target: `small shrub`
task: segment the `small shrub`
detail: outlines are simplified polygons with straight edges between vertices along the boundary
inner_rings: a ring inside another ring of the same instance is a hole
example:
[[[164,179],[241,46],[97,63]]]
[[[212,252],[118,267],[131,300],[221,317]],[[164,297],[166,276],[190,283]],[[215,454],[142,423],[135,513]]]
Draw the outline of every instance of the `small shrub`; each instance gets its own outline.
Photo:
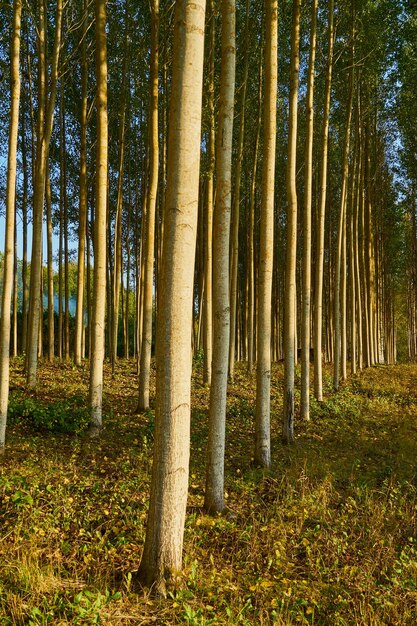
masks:
[[[82,405],[78,396],[65,400],[54,402],[49,404],[45,404],[30,397],[20,396],[11,396],[8,408],[8,417],[9,423],[15,423],[21,420],[25,420],[33,427],[37,430],[45,430],[58,433],[66,433],[73,434],[81,432],[87,428],[89,424],[89,412],[86,406]]]

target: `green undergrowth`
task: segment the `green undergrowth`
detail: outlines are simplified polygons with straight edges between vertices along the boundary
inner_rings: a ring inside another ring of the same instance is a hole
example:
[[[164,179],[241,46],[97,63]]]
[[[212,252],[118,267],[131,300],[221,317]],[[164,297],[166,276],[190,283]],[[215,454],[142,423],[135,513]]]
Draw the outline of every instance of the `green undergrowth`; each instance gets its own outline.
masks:
[[[324,403],[312,401],[310,422],[296,422],[297,439],[293,447],[280,444],[280,420],[282,408],[282,367],[274,368],[271,384],[273,465],[268,473],[252,466],[255,377],[248,378],[244,366],[238,368],[228,396],[226,467],[226,514],[215,518],[202,512],[209,389],[203,385],[199,361],[193,381],[190,484],[181,584],[165,600],[154,598],[148,590],[138,589],[134,582],[143,547],[150,483],[154,422],[154,410],[137,415],[137,380],[134,362],[119,362],[114,379],[106,368],[104,406],[106,427],[100,440],[89,440],[83,433],[88,377],[88,368],[74,369],[70,364],[42,365],[38,390],[30,396],[25,393],[21,362],[14,363],[7,453],[0,466],[0,625],[122,624],[257,625],[415,625],[417,615],[417,366],[376,367],[352,378],[333,395],[328,372]]]

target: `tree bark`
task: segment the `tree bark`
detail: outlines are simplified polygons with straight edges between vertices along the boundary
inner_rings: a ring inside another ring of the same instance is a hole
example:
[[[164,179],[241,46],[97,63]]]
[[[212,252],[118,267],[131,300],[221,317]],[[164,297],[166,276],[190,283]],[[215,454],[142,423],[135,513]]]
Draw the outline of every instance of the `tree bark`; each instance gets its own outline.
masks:
[[[220,89],[220,98],[216,144],[216,197],[213,222],[213,355],[212,381],[210,391],[209,424],[206,475],[206,485],[204,507],[211,512],[221,512],[224,507],[224,462],[226,403],[230,325],[229,259],[231,197],[231,171],[234,101],[235,79],[235,0],[221,0],[222,32],[221,36],[222,54]]]
[[[159,0],[151,0],[151,86],[149,144],[149,171],[150,175],[147,199],[147,213],[145,243],[145,263],[143,321],[143,328],[140,361],[139,388],[139,410],[146,410],[149,406],[152,335],[154,258],[155,254],[155,222],[158,179],[159,146],[158,133],[158,76],[159,54]]]
[[[240,199],[241,175],[244,141],[247,84],[249,61],[249,0],[246,0],[246,20],[244,38],[245,45],[244,62],[244,73],[241,87],[240,122],[237,154],[234,165],[235,167],[235,182],[232,212],[231,237],[230,274],[230,336],[229,359],[229,377],[232,382],[234,378],[234,370],[236,351],[236,335],[238,308],[238,265],[239,243]]]
[[[88,75],[87,56],[87,45],[86,41],[88,21],[88,4],[87,0],[83,0],[82,32],[81,53],[81,88],[80,153],[79,198],[78,252],[76,309],[75,324],[74,355],[75,365],[80,366],[84,355],[82,348],[83,339],[84,319],[85,277],[86,251],[86,240],[88,203],[87,192],[87,111],[88,107],[87,94]]]
[[[55,353],[54,346],[55,342],[54,325],[54,296],[53,273],[53,241],[51,195],[51,188],[49,172],[48,171],[46,182],[46,197],[47,219],[47,279],[48,301],[48,358],[49,362],[53,362]]]
[[[306,108],[307,130],[305,153],[305,181],[303,227],[303,265],[302,304],[301,369],[301,406],[300,415],[302,419],[309,420],[310,416],[310,339],[311,311],[311,224],[312,202],[313,150],[314,111],[313,107],[314,97],[314,71],[316,47],[317,13],[318,0],[313,0],[311,11],[310,52],[307,85]]]
[[[0,455],[4,454],[9,390],[10,321],[13,278],[15,219],[16,177],[16,161],[19,117],[20,83],[19,67],[20,45],[21,15],[22,4],[20,0],[14,0],[13,7],[13,17],[11,43],[11,101],[8,149],[6,194],[6,215],[4,257],[4,267],[2,301],[0,328],[0,363],[1,367],[0,386]]]
[[[318,401],[323,401],[322,362],[323,343],[322,338],[323,312],[323,278],[324,256],[325,218],[327,188],[328,135],[329,131],[329,118],[331,91],[333,60],[334,32],[334,0],[329,0],[328,5],[328,57],[325,84],[324,104],[322,130],[320,189],[319,209],[317,218],[316,241],[315,295],[314,310],[314,386],[315,396]]]
[[[61,42],[62,10],[62,0],[57,0],[55,27],[55,36],[51,62],[50,89],[50,96],[46,99],[45,84],[45,17],[43,1],[39,3],[39,49],[40,53],[39,68],[39,100],[38,123],[38,138],[36,154],[36,171],[34,185],[33,210],[33,224],[29,312],[28,321],[27,379],[28,387],[32,389],[36,388],[39,341],[39,332],[41,320],[41,284],[42,232],[43,211],[45,190],[45,184],[49,147],[52,130],[57,84],[58,66]]]
[[[154,585],[154,590],[165,595],[166,585],[182,567],[182,551],[188,484],[190,433],[191,339],[194,264],[197,226],[201,127],[201,109],[205,8],[205,0],[177,0],[174,23],[174,52],[169,126],[168,173],[160,290],[158,311],[156,360],[157,364],[155,438],[150,504],[144,550],[138,574],[140,581],[146,585]]]
[[[270,467],[271,460],[270,439],[270,389],[271,367],[271,316],[274,236],[274,201],[275,179],[277,90],[278,66],[277,52],[278,42],[278,0],[267,0],[265,9],[266,13],[266,32],[264,109],[264,126],[261,205],[260,226],[259,279],[257,329],[257,374],[255,428],[255,463],[266,468]]]
[[[215,15],[214,0],[209,0],[209,36],[208,84],[207,103],[209,117],[208,140],[208,167],[206,189],[206,218],[205,253],[204,326],[204,356],[203,379],[206,384],[211,384],[212,368],[213,333],[213,309],[212,302],[213,298],[212,291],[213,265],[212,259],[213,237],[213,211],[214,189],[215,145],[215,124],[214,101],[214,63],[215,41]]]
[[[299,66],[300,22],[301,0],[293,0],[292,30],[291,39],[290,89],[289,104],[289,120],[287,170],[287,238],[285,284],[286,295],[285,302],[284,327],[284,409],[282,429],[282,435],[284,443],[292,443],[294,439],[294,389],[295,369],[296,303],[296,257],[297,235],[297,200],[296,177],[296,151],[298,94]]]
[[[104,362],[106,283],[106,235],[107,201],[108,149],[107,85],[107,56],[106,33],[106,0],[95,0],[96,29],[96,63],[97,99],[97,137],[96,160],[96,206],[94,220],[94,264],[93,287],[93,305],[91,329],[92,341],[90,372],[90,407],[91,411],[90,424],[91,436],[99,435],[102,425],[103,360]]]

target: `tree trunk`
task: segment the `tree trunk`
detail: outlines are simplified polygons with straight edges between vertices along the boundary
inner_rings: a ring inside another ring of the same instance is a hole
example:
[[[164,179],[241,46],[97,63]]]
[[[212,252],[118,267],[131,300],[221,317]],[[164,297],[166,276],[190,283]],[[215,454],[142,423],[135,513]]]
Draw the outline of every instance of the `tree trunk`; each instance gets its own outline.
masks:
[[[97,99],[97,137],[96,160],[96,206],[94,220],[94,264],[93,287],[93,304],[91,329],[92,341],[90,373],[90,400],[91,418],[90,427],[92,436],[98,435],[102,426],[103,363],[104,359],[105,333],[104,335],[106,292],[106,234],[107,200],[108,146],[107,91],[107,56],[106,33],[106,0],[95,0],[96,29],[96,63]]]
[[[294,387],[295,369],[296,303],[296,256],[297,234],[297,204],[296,171],[297,112],[298,98],[300,23],[301,0],[293,0],[293,6],[291,44],[290,84],[287,176],[287,197],[288,201],[287,216],[287,240],[285,282],[286,297],[285,302],[284,336],[284,407],[282,435],[284,443],[292,443],[294,439]]]
[[[181,569],[183,539],[188,485],[190,434],[191,336],[194,266],[198,208],[199,173],[205,4],[204,0],[177,0],[174,23],[174,52],[169,132],[168,172],[162,265],[157,326],[157,383],[154,455],[149,513],[144,550],[138,576],[143,584],[154,585],[155,590],[164,595],[166,591],[166,583]]]
[[[125,25],[126,33],[124,47],[122,74],[122,91],[119,120],[119,147],[116,212],[114,235],[114,260],[112,277],[113,277],[112,290],[112,310],[110,330],[110,354],[112,370],[112,374],[114,374],[118,353],[118,340],[120,297],[121,288],[123,288],[122,273],[123,275],[122,250],[122,227],[123,193],[124,160],[125,148],[125,132],[126,106],[128,83],[128,79],[127,75],[128,71],[128,22],[127,9],[126,7]]]
[[[267,0],[265,9],[266,13],[266,31],[264,112],[264,128],[260,228],[259,276],[257,331],[257,375],[255,429],[255,464],[268,468],[271,462],[270,437],[270,389],[271,367],[271,313],[274,241],[274,201],[275,179],[276,135],[277,87],[278,61],[277,56],[278,34],[278,0]]]
[[[0,363],[1,367],[0,386],[0,455],[4,454],[9,390],[9,364],[10,342],[10,321],[13,275],[15,220],[16,174],[16,162],[19,115],[20,85],[19,65],[20,47],[21,14],[22,4],[20,0],[14,0],[13,7],[13,16],[11,50],[11,102],[9,131],[6,194],[6,215],[4,257],[4,267],[2,301],[0,328]]]
[[[54,358],[54,346],[55,342],[54,327],[54,296],[53,273],[53,251],[52,247],[53,243],[52,215],[51,198],[51,186],[49,173],[48,171],[46,182],[46,197],[47,219],[47,280],[48,302],[48,358],[49,362],[53,362]]]
[[[324,105],[322,131],[320,187],[319,209],[317,218],[316,241],[315,295],[314,310],[314,386],[315,396],[318,401],[323,401],[322,362],[323,343],[322,338],[323,312],[323,276],[324,254],[325,218],[327,187],[328,136],[329,130],[329,118],[333,61],[334,29],[334,0],[329,0],[328,5],[328,57],[325,84]]]
[[[211,384],[212,366],[213,333],[212,306],[212,282],[213,266],[212,262],[213,232],[213,211],[214,189],[215,145],[214,88],[214,63],[215,41],[215,8],[214,0],[209,0],[209,32],[208,36],[209,44],[208,79],[207,105],[209,114],[208,143],[207,151],[208,167],[206,189],[206,223],[205,256],[205,279],[204,302],[204,356],[203,379],[206,384]]]
[[[232,382],[234,378],[234,368],[236,352],[236,332],[238,308],[237,306],[238,296],[237,292],[238,288],[238,264],[239,242],[240,200],[241,174],[243,153],[245,124],[247,83],[249,60],[249,9],[250,7],[249,0],[246,0],[246,20],[244,36],[245,47],[244,60],[244,71],[241,89],[240,118],[240,123],[237,153],[234,165],[235,167],[235,183],[232,215],[231,236],[230,279],[230,337],[229,360],[229,376]]]
[[[231,169],[235,78],[235,0],[221,0],[222,28],[221,42],[222,48],[222,56],[220,86],[220,98],[216,144],[216,197],[213,224],[213,353],[212,383],[210,390],[209,423],[206,475],[206,485],[204,507],[211,512],[221,512],[224,507],[224,461],[226,404],[230,324],[229,261],[231,194]]]
[[[253,371],[255,356],[255,259],[254,248],[255,226],[255,214],[256,184],[258,157],[260,133],[262,117],[262,54],[260,51],[258,99],[258,110],[256,132],[250,186],[249,215],[248,242],[248,253],[247,257],[248,269],[248,367],[249,374]]]
[[[81,88],[80,155],[79,198],[78,254],[77,275],[77,286],[74,347],[74,359],[75,365],[80,366],[84,354],[82,348],[83,339],[84,319],[85,275],[86,239],[88,202],[87,195],[87,113],[88,106],[87,95],[88,72],[87,59],[87,45],[86,40],[88,21],[88,4],[87,0],[83,0],[82,32],[81,55]]]
[[[28,292],[27,263],[27,235],[28,217],[27,213],[28,197],[28,180],[29,176],[27,158],[25,112],[25,106],[26,99],[23,92],[22,97],[22,112],[21,135],[21,147],[23,174],[23,186],[22,209],[23,250],[22,259],[22,318],[21,341],[21,352],[26,354],[27,320]]]
[[[350,132],[351,124],[354,82],[353,77],[354,47],[352,39],[351,62],[349,78],[349,88],[346,113],[345,134],[343,148],[343,158],[341,188],[340,210],[339,214],[337,248],[335,273],[334,302],[334,319],[335,323],[334,344],[334,359],[333,386],[336,391],[339,387],[340,366],[341,356],[343,356],[344,364],[342,369],[344,378],[346,375],[346,218],[347,190],[349,171]],[[354,26],[352,23],[352,38],[354,35]]]
[[[302,296],[301,371],[301,406],[300,415],[302,419],[309,420],[310,416],[310,338],[311,312],[311,224],[312,202],[313,150],[314,110],[313,108],[314,96],[314,71],[316,47],[317,13],[318,0],[313,0],[311,11],[310,52],[307,85],[306,108],[307,130],[305,153],[305,181],[303,227],[303,267]]]
[[[139,388],[139,410],[146,410],[149,406],[152,335],[154,258],[155,250],[155,220],[158,183],[158,166],[159,156],[158,133],[158,104],[159,18],[159,0],[151,0],[151,16],[152,20],[151,31],[151,100],[150,104],[149,155],[150,160],[149,165],[150,175],[147,199],[147,213],[145,241],[145,261],[143,327],[140,361]]]
[[[39,3],[39,48],[40,52],[39,67],[39,100],[38,123],[38,138],[36,154],[36,172],[34,186],[33,209],[33,224],[31,270],[30,291],[30,303],[28,321],[27,379],[28,387],[32,389],[36,388],[39,339],[39,331],[41,320],[41,284],[42,232],[43,211],[45,190],[45,184],[49,147],[53,124],[53,119],[55,103],[59,56],[61,44],[62,0],[57,0],[55,27],[55,36],[53,49],[50,82],[50,94],[47,100],[45,90],[45,18],[43,1]]]

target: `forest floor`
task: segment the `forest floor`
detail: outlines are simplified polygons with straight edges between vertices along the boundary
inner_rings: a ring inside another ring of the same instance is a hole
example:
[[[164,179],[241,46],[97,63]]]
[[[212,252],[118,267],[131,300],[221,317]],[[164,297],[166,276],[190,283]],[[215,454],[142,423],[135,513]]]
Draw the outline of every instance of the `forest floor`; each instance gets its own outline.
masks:
[[[273,468],[268,473],[252,467],[255,380],[240,365],[233,385],[229,386],[226,465],[227,514],[213,518],[202,512],[208,399],[198,363],[193,384],[190,485],[185,535],[183,585],[165,600],[154,598],[146,591],[135,588],[134,582],[144,541],[152,455],[153,411],[136,415],[137,385],[134,362],[119,362],[114,380],[106,369],[104,405],[105,430],[100,440],[91,440],[79,433],[55,432],[81,428],[85,424],[88,369],[60,363],[41,366],[39,388],[35,395],[25,394],[21,359],[13,363],[7,453],[0,463],[0,624],[59,625],[63,624],[252,625],[417,625],[417,365],[377,366],[347,381],[336,395],[330,391],[330,374],[326,380],[326,397],[322,406],[313,401],[311,422],[296,424],[296,444],[287,448],[280,443],[280,419],[282,408],[282,366],[274,367],[272,379]]]

